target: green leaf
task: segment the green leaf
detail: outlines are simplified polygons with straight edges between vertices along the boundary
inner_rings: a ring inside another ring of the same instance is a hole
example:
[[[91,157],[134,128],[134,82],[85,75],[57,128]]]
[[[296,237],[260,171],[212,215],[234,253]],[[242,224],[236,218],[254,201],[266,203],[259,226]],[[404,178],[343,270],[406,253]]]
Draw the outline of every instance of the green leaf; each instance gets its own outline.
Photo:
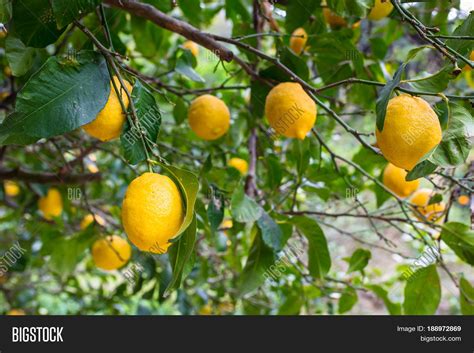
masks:
[[[46,138],[66,133],[76,129],[92,121],[106,104],[110,90],[110,80],[104,58],[100,54],[92,52],[80,52],[74,61],[52,57],[46,62],[40,70],[33,75],[18,94],[16,101],[15,113],[14,118],[8,119],[0,126],[0,144],[9,138],[10,143],[17,143],[11,136],[23,135],[38,138]]]
[[[196,240],[196,217],[193,212],[191,222],[179,239],[170,246],[169,251],[169,257],[173,273],[172,278],[165,292],[164,296],[167,296],[172,291],[179,288],[183,279],[186,266],[192,257]]]
[[[408,172],[405,178],[407,181],[411,181],[416,180],[425,176],[429,175],[435,171],[437,167],[438,166],[428,160],[424,160],[416,165],[412,170]]]
[[[409,279],[405,287],[405,299],[403,304],[404,310],[404,314],[409,315],[431,315],[435,314],[441,299],[441,292],[440,279],[435,265],[431,265],[417,270]]]
[[[388,50],[388,46],[384,39],[380,37],[374,37],[369,39],[370,43],[372,52],[373,52],[374,56],[381,60],[384,60]]]
[[[194,214],[194,210],[197,194],[199,190],[199,181],[197,177],[192,173],[186,170],[175,167],[174,166],[161,164],[161,167],[169,173],[174,181],[179,185],[182,195],[184,196],[186,211],[184,219],[179,231],[174,238],[169,241],[173,243],[180,239],[180,235],[182,235],[191,224],[193,220]]]
[[[264,116],[264,110],[266,98],[271,88],[257,80],[253,80],[251,83],[251,97],[250,99],[252,116],[256,119],[259,119]]]
[[[472,33],[474,33],[474,12],[471,11],[468,17],[464,20],[462,24],[455,29],[452,34],[454,36],[472,36]],[[468,40],[454,39],[449,39],[446,41],[446,45],[459,52],[469,56],[469,54],[472,49],[472,42]]]
[[[239,289],[242,296],[253,291],[262,285],[265,280],[265,274],[275,262],[275,256],[271,248],[266,246],[259,231],[258,230],[251,248],[245,265],[240,278],[240,284]]]
[[[400,315],[401,313],[401,304],[397,303],[394,303],[389,299],[387,290],[378,285],[370,285],[366,287],[374,292],[380,299],[382,299],[390,315]]]
[[[151,142],[156,143],[160,129],[161,123],[161,113],[153,95],[138,79],[131,94],[139,123],[139,127],[135,126],[131,126],[128,120],[124,123],[124,129],[120,138],[124,154],[124,158],[131,164],[137,164],[147,159],[146,152],[140,131],[144,131],[147,137]]]
[[[212,231],[216,231],[219,227],[222,222],[224,217],[225,203],[224,195],[216,188],[210,185],[211,195],[209,204],[207,208],[207,215]]]
[[[435,93],[442,92],[448,87],[449,81],[455,78],[452,73],[454,69],[452,65],[448,65],[437,72],[433,74],[428,74],[426,73],[414,78],[409,81],[416,80],[415,82],[410,82],[410,86],[415,90],[431,92]]]
[[[265,244],[272,248],[276,252],[281,250],[285,244],[284,241],[283,233],[280,227],[266,212],[262,211],[262,215],[257,221],[257,226],[260,228],[263,240],[264,240]]]
[[[11,19],[12,13],[12,1],[8,0],[1,0],[0,3],[0,23],[6,23]]]
[[[177,125],[179,125],[186,120],[188,112],[188,109],[186,104],[184,100],[180,98],[178,98],[175,103],[175,106],[173,110],[173,116]]]
[[[384,87],[382,88],[376,101],[376,126],[379,131],[383,131],[384,124],[388,103],[394,90],[399,84],[401,79],[406,65],[404,62],[397,70],[394,75],[392,80],[388,81]]]
[[[189,50],[184,50],[177,60],[175,70],[179,73],[187,77],[193,81],[202,83],[206,81],[192,68],[195,64],[196,60],[193,55]]]
[[[101,2],[101,0],[51,0],[54,14],[57,23],[59,28],[63,27],[71,23],[75,20],[84,17],[88,13],[93,11]]]
[[[352,255],[349,261],[349,267],[347,273],[349,273],[357,271],[363,271],[366,266],[371,258],[371,253],[369,250],[361,249],[357,249]]]
[[[201,21],[202,11],[200,3],[200,0],[187,0],[185,1],[180,1],[179,4],[180,8],[185,16],[190,20],[191,24],[197,26],[199,25]]]
[[[325,235],[323,231],[315,220],[302,216],[291,217],[291,222],[305,235],[308,240],[309,245],[308,254],[308,268],[310,273],[314,278],[321,279],[329,272],[331,265],[331,259]]]
[[[12,26],[14,31],[26,46],[30,47],[41,48],[45,47],[50,44],[54,43],[60,36],[66,28],[58,29],[49,0],[18,0],[13,2],[13,11]]]
[[[469,264],[474,266],[474,231],[470,229],[468,225],[462,223],[454,222],[450,222],[443,225],[440,237],[456,254],[460,259]]]
[[[346,287],[339,300],[339,307],[338,312],[339,314],[343,314],[351,310],[357,302],[358,301],[358,297],[355,289],[351,287]]]
[[[474,288],[465,278],[461,278],[460,281],[460,301],[461,311],[463,315],[474,315]]]
[[[262,215],[263,210],[261,208],[255,201],[247,196],[244,191],[242,183],[239,187],[237,187],[232,196],[231,203],[231,208],[233,219],[235,219],[237,222],[246,223],[254,222],[259,219]]]
[[[309,19],[319,5],[319,1],[313,0],[306,0],[304,1],[290,1],[287,7],[286,18],[286,28],[289,33],[293,32],[297,28],[303,26]]]
[[[69,238],[60,238],[55,241],[49,264],[51,270],[60,275],[64,279],[68,277],[74,270],[76,266],[83,256],[85,251],[90,247],[95,239],[95,237],[91,236],[90,232],[85,232]]]
[[[5,43],[6,55],[8,61],[12,71],[13,76],[20,77],[27,73],[30,68],[31,68],[36,51],[36,49],[32,48],[26,47],[21,40],[17,38],[10,34],[6,39]]]
[[[474,120],[471,114],[463,107],[456,105],[450,105],[451,116],[449,126],[443,133],[442,141],[435,150],[431,157],[429,158],[431,162],[443,167],[451,167],[463,164],[468,158],[472,146],[470,138],[474,137]]]
[[[304,298],[300,293],[296,293],[290,292],[285,301],[281,306],[278,311],[278,315],[298,315],[304,303]]]
[[[333,11],[339,15],[344,17],[348,17],[352,16],[360,18],[366,17],[369,9],[373,6],[374,2],[373,0],[327,0],[327,4]]]
[[[241,20],[245,22],[250,22],[251,18],[250,14],[244,4],[242,4],[242,0],[226,0],[225,5],[226,17],[231,19],[235,22],[234,23],[238,22],[239,18],[239,16]]]
[[[305,81],[309,80],[309,76],[310,74],[308,66],[305,61],[301,56],[297,55],[291,50],[287,47],[283,47],[280,53],[280,61],[286,66],[290,69],[298,76]]]
[[[131,22],[133,35],[136,46],[136,49],[146,57],[152,57],[156,55],[163,41],[163,30],[152,22],[142,18],[136,16],[132,16]]]

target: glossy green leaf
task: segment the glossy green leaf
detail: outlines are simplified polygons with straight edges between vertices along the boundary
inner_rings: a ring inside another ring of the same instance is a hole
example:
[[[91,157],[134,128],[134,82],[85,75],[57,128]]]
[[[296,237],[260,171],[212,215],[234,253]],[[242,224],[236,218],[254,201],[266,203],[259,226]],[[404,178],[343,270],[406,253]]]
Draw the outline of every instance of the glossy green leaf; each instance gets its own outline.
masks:
[[[331,259],[326,238],[323,231],[315,220],[302,216],[296,216],[291,219],[291,221],[301,233],[303,233],[308,240],[309,245],[308,254],[309,261],[308,262],[308,268],[310,273],[314,278],[321,279],[329,272],[331,265]]]
[[[28,47],[42,48],[57,41],[57,40],[64,31],[65,27],[59,30],[56,22],[51,5],[49,0],[18,0],[13,2],[13,15],[12,26],[15,33],[22,41]]]
[[[433,163],[428,160],[424,160],[416,165],[412,170],[408,172],[405,179],[408,181],[412,181],[423,177],[431,174],[436,170],[437,166],[437,165]]]
[[[367,288],[374,292],[384,303],[390,315],[400,315],[401,313],[401,304],[397,303],[394,303],[389,299],[387,290],[378,285],[371,285],[367,286]]]
[[[187,77],[193,81],[198,82],[205,82],[205,80],[195,71],[193,67],[195,64],[195,60],[196,60],[189,50],[184,50],[177,60],[175,70],[179,73]]]
[[[238,222],[245,223],[255,222],[257,220],[262,216],[262,209],[254,200],[250,198],[245,194],[243,186],[237,187],[232,196],[231,203],[231,209],[233,218]]]
[[[211,194],[209,203],[207,209],[207,215],[212,231],[216,231],[221,224],[224,218],[225,202],[224,195],[217,189],[211,186],[210,185]]]
[[[179,288],[184,276],[186,266],[192,257],[196,240],[196,217],[193,213],[191,221],[180,238],[169,247],[169,257],[172,269],[172,278],[164,294],[166,297],[173,290]]]
[[[467,225],[462,223],[456,222],[450,222],[443,225],[440,237],[456,254],[459,258],[470,265],[474,266],[474,231]]]
[[[346,287],[339,300],[339,307],[338,312],[339,314],[343,314],[351,310],[354,306],[357,303],[358,299],[357,293],[354,288],[350,287]]]
[[[461,311],[463,315],[474,315],[474,288],[464,277],[460,279],[460,303]]]
[[[34,57],[37,49],[26,47],[21,40],[17,38],[12,35],[9,35],[6,40],[5,44],[6,56],[12,71],[13,76],[20,77],[27,73],[32,66]]]
[[[88,13],[93,11],[101,2],[101,0],[51,0],[53,10],[55,18],[59,29],[71,23],[75,20],[79,19],[83,17]]]
[[[291,1],[288,3],[286,17],[286,28],[289,33],[293,32],[297,28],[303,26],[309,19],[319,5],[319,1],[315,0],[307,0],[305,1]]]
[[[240,284],[239,289],[242,296],[253,291],[259,287],[264,283],[266,278],[265,273],[274,265],[275,259],[275,254],[267,245],[266,247],[259,230],[256,235],[240,278]]]
[[[431,315],[435,314],[441,299],[441,290],[440,279],[435,265],[430,265],[416,271],[408,280],[405,287],[405,297],[403,305],[405,315]]]
[[[261,231],[262,237],[266,245],[272,248],[276,252],[280,251],[284,245],[284,240],[283,233],[280,227],[266,212],[262,211],[262,215],[257,221],[257,225]]]
[[[384,87],[382,88],[376,101],[376,126],[379,131],[383,131],[387,107],[390,99],[394,90],[399,84],[401,80],[406,64],[402,64],[397,70],[394,75],[392,80],[388,81]]]
[[[123,131],[120,137],[125,159],[131,164],[137,164],[146,160],[147,158],[145,147],[157,142],[161,124],[161,113],[153,95],[139,80],[137,80],[131,93],[137,117],[139,122],[139,126],[132,126],[128,120],[125,122]],[[144,138],[140,131],[145,132]]]
[[[371,258],[371,253],[369,250],[361,249],[357,249],[352,255],[349,261],[349,267],[347,271],[349,273],[357,271],[363,271],[366,266],[367,266],[369,261]]]
[[[76,129],[92,121],[106,104],[110,90],[110,80],[104,59],[100,54],[92,52],[80,52],[73,61],[52,56],[37,73],[32,76],[17,96],[14,119],[9,119],[0,126],[0,144],[4,142],[9,136],[10,143],[18,143],[10,137],[16,135],[24,135],[38,138],[45,138],[62,134]]]

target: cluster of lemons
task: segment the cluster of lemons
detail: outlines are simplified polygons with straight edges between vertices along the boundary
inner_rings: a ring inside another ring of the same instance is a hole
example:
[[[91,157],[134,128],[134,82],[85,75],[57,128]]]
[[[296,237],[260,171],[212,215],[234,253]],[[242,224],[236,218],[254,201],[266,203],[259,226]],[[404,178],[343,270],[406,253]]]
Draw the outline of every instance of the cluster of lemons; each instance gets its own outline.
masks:
[[[407,170],[411,170],[420,159],[441,142],[441,128],[436,114],[427,102],[420,98],[407,95],[401,95],[389,100],[383,131],[375,130],[378,146],[389,163],[384,171],[383,180],[384,185],[402,198],[411,197],[410,201],[422,216],[431,221],[438,221],[445,209],[444,203],[429,203],[434,190],[419,189],[419,180],[406,181]],[[122,207],[122,221],[128,239],[140,250],[159,254],[167,252],[171,241],[178,233],[184,220],[185,208],[180,189],[172,179],[165,175],[154,173],[145,173],[132,181],[126,191]],[[304,139],[316,122],[317,108],[315,103],[299,83],[283,82],[271,89],[265,101],[265,114],[271,127],[279,134],[289,138]],[[207,94],[198,97],[191,104],[188,111],[188,121],[191,128],[198,137],[207,141],[217,140],[228,132],[231,122],[231,114],[226,104],[220,98]],[[114,76],[111,87],[107,103],[94,120],[83,127],[85,132],[102,141],[109,141],[120,137],[125,119],[124,109],[129,107],[129,100],[118,79]],[[97,240],[92,247],[92,257],[97,267],[106,270],[115,270],[125,265],[133,253],[127,240],[117,235],[108,235]],[[52,187],[38,202],[38,207],[47,221],[60,216],[64,208],[60,191]],[[373,20],[379,20],[389,15],[393,8],[389,1],[377,0],[367,18]],[[294,32],[290,42],[291,49],[298,55],[304,51],[308,35],[302,27]],[[324,7],[324,16],[330,27],[339,27],[348,25],[345,20]],[[236,169],[244,176],[248,171],[248,163],[243,159],[235,157],[229,160],[228,165]],[[95,223],[104,226],[107,222],[98,215],[89,214],[82,221],[80,227],[85,229]],[[4,183],[5,193],[12,198],[21,193],[18,184],[8,181]],[[182,46],[197,57],[200,49],[195,42],[187,41]],[[130,93],[133,86],[125,80],[125,86]],[[119,90],[123,107],[114,87],[113,82]],[[469,200],[459,198],[460,203],[467,204]]]

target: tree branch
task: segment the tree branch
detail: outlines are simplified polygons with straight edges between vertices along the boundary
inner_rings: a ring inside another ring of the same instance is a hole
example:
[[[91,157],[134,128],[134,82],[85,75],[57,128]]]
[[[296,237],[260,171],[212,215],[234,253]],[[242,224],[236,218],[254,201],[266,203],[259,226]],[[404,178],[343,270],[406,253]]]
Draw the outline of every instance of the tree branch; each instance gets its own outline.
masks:
[[[37,173],[21,170],[23,169],[6,169],[0,168],[0,181],[7,180],[17,180],[27,182],[46,184],[83,184],[88,182],[100,180],[101,178],[101,173],[73,174],[49,173]]]
[[[228,62],[232,61],[233,57],[234,57],[233,52],[223,46],[211,37],[203,32],[187,23],[169,16],[160,11],[151,5],[131,0],[105,0],[104,3],[125,10],[133,15],[147,19],[153,22],[159,26],[168,30],[179,34],[205,47],[213,52],[221,59]]]

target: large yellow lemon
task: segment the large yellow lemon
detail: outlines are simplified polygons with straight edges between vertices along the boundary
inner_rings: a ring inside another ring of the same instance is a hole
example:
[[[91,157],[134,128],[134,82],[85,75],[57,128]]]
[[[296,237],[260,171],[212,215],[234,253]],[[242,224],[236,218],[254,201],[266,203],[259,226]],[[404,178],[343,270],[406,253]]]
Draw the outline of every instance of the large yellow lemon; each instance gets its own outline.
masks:
[[[292,34],[291,38],[290,39],[290,47],[294,53],[298,54],[298,55],[302,53],[306,45],[308,37],[307,32],[302,28],[297,28]]]
[[[202,95],[194,100],[191,104],[188,111],[188,118],[191,128],[196,134],[196,135],[205,140],[214,140],[219,138],[227,132],[230,126],[230,113],[226,104],[218,98],[211,95]]]
[[[190,51],[195,57],[197,57],[199,53],[199,47],[195,42],[191,41],[185,41],[182,46],[186,49]]]
[[[99,215],[87,214],[83,219],[80,224],[80,229],[83,230],[85,229],[94,222],[94,219],[99,225],[103,226],[106,224],[105,220]]]
[[[131,182],[126,192],[123,203],[122,214],[122,219],[125,230],[130,241],[141,250],[158,254],[165,253],[170,245],[169,240],[175,237],[179,230],[183,222],[184,216],[184,206],[181,194],[177,186],[169,177],[154,173],[145,173]]]
[[[88,134],[102,141],[107,141],[112,140],[120,136],[125,119],[125,115],[111,80],[109,97],[107,103],[94,120],[88,124],[84,125],[83,128]],[[114,77],[114,81],[117,88],[120,91],[122,100],[126,108],[128,108],[129,102],[128,96],[122,87],[118,78]],[[131,93],[132,91],[132,86],[128,81],[124,80],[124,83],[127,89]]]
[[[324,7],[323,10],[323,15],[327,24],[333,29],[336,29],[347,26],[347,22],[345,19],[331,11],[328,7]]]
[[[127,240],[116,235],[112,235],[95,241],[92,247],[92,255],[95,265],[99,268],[108,271],[118,269],[125,265],[131,257],[131,247],[127,241]]]
[[[393,9],[393,6],[390,0],[375,0],[375,3],[370,12],[368,16],[369,20],[380,20],[386,17],[390,14]]]
[[[243,175],[247,174],[248,168],[248,164],[246,160],[239,158],[233,157],[235,158],[231,158],[228,162],[228,165],[236,169]]]
[[[376,133],[377,143],[383,154],[386,159],[397,167],[407,170],[411,170],[419,161],[424,156],[440,143],[442,135],[441,127],[437,115],[426,101],[421,98],[408,95],[400,95],[390,100],[388,104],[383,131],[381,133],[376,127]]]
[[[4,182],[4,186],[5,194],[10,197],[14,197],[18,195],[20,192],[20,188],[18,184],[16,182],[7,180],[7,181]]]
[[[402,197],[406,197],[412,194],[419,186],[419,180],[409,181],[405,180],[407,173],[404,169],[399,168],[390,163],[386,167],[383,174],[383,184],[389,189],[399,196]]]
[[[25,311],[21,309],[13,309],[9,310],[6,314],[6,315],[13,316],[22,316],[26,315]]]
[[[443,215],[445,208],[445,204],[441,200],[441,202],[428,205],[430,200],[435,194],[434,190],[428,189],[420,189],[414,193],[410,201],[415,206],[416,210],[424,216],[428,220],[434,222],[440,220]],[[417,218],[421,219],[418,214],[414,214],[418,217]]]
[[[266,116],[272,128],[278,133],[287,137],[293,138],[304,139],[306,135],[315,124],[317,113],[317,108],[315,103],[303,89],[299,83],[285,82],[287,83],[281,83],[273,88],[268,95],[266,99],[265,108]]]
[[[466,195],[460,195],[457,200],[459,204],[463,206],[467,206],[470,202],[470,197]]]
[[[45,196],[40,198],[38,202],[38,207],[42,213],[44,218],[48,220],[52,220],[52,219],[61,215],[63,208],[63,203],[62,198],[60,193],[56,188],[50,188]]]

